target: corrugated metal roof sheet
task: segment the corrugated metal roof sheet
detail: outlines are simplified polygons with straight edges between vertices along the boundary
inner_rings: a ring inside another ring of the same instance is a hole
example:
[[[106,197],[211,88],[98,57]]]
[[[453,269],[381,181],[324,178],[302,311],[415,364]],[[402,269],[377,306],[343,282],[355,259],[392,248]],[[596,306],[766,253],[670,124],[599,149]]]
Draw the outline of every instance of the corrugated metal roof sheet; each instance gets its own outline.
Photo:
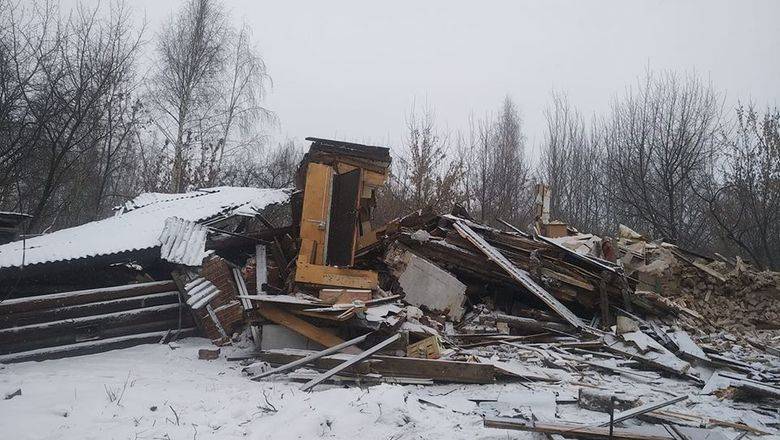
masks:
[[[191,308],[196,310],[206,305],[221,292],[219,290],[214,284],[202,277],[198,277],[185,286],[185,290],[187,298],[187,303]]]
[[[113,217],[0,246],[0,268],[16,267],[107,255],[123,252],[153,248],[161,245],[160,236],[169,217],[177,217],[184,220],[201,223],[219,216],[248,215],[271,204],[288,201],[291,190],[282,190],[236,187],[217,187],[183,194],[146,193],[129,202]]]
[[[197,223],[176,217],[169,217],[166,221],[162,232],[159,239],[161,246],[161,258],[164,260],[188,266],[199,266],[206,254],[205,247],[207,236],[207,228]]]

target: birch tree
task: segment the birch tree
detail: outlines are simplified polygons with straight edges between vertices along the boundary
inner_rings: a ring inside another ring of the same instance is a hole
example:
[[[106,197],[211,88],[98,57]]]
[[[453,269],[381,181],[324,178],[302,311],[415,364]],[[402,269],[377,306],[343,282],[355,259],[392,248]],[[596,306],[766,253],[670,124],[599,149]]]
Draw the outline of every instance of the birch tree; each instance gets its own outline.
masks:
[[[172,150],[171,191],[178,192],[185,190],[188,185],[212,185],[217,183],[229,157],[241,147],[257,147],[262,141],[256,128],[261,123],[274,120],[274,114],[261,105],[270,78],[265,65],[251,39],[250,29],[246,25],[237,28],[233,25],[222,4],[214,0],[189,0],[171,19],[157,39],[158,68],[150,87],[149,96],[162,116],[158,125],[168,147]]]

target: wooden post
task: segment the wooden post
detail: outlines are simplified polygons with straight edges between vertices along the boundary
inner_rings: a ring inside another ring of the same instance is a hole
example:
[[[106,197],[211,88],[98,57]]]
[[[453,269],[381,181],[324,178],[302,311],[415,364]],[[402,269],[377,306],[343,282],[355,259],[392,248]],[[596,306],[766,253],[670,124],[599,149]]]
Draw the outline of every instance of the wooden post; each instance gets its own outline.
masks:
[[[266,288],[264,287],[267,283],[267,264],[266,245],[256,245],[255,262],[256,260],[256,276],[257,294],[262,294]]]
[[[610,316],[609,311],[609,299],[607,287],[607,283],[611,275],[608,271],[602,271],[601,276],[599,283],[602,328],[608,330],[611,324]]]

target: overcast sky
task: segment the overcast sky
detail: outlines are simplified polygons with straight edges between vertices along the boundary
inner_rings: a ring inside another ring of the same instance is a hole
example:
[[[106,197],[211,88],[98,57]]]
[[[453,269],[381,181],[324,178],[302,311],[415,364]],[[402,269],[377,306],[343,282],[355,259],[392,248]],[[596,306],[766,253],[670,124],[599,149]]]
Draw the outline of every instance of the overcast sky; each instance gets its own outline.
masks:
[[[553,89],[565,91],[585,115],[604,112],[612,96],[620,93],[648,68],[699,72],[725,94],[728,108],[739,99],[750,99],[763,106],[780,104],[780,0],[752,1],[676,0],[618,1],[389,1],[281,1],[225,0],[235,22],[247,21],[273,78],[273,88],[265,104],[279,115],[280,125],[275,131],[276,137],[293,137],[300,141],[307,136],[329,137],[396,146],[402,141],[405,116],[414,102],[434,107],[439,125],[452,130],[465,128],[470,112],[479,116],[498,109],[504,95],[511,95],[520,106],[530,147],[536,149],[544,136],[543,110]],[[138,16],[147,15],[150,39],[181,2],[172,0],[131,0]]]

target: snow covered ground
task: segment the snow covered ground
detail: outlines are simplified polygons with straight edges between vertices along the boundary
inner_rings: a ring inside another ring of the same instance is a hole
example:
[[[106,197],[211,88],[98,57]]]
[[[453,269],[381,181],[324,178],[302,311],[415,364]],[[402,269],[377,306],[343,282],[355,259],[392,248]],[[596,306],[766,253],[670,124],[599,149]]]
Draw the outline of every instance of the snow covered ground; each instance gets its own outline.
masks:
[[[532,384],[533,391],[522,384],[406,386],[384,384],[363,389],[322,385],[310,394],[298,391],[299,384],[279,379],[268,382],[249,381],[238,363],[226,361],[224,357],[212,361],[198,360],[198,348],[214,348],[206,339],[189,338],[170,345],[148,345],[75,358],[0,366],[0,394],[4,395],[21,387],[22,395],[0,401],[0,437],[11,439],[223,439],[245,438],[277,440],[323,438],[356,439],[484,439],[535,438],[531,433],[483,428],[481,413],[508,415],[532,411],[538,417],[594,422],[604,418],[604,414],[581,410],[572,401],[579,386],[563,384]],[[738,419],[755,424],[762,423],[752,411],[727,408],[713,396],[690,396],[696,408],[731,420]],[[638,389],[649,400],[668,398],[668,393],[691,393],[684,382],[664,378],[663,383],[648,384]],[[609,380],[611,387],[637,392],[636,382],[613,376],[602,376],[601,380]],[[737,431],[725,431],[733,438]],[[566,381],[577,381],[577,377],[568,377]],[[685,410],[686,404],[675,408]],[[480,406],[474,401],[485,400]]]

